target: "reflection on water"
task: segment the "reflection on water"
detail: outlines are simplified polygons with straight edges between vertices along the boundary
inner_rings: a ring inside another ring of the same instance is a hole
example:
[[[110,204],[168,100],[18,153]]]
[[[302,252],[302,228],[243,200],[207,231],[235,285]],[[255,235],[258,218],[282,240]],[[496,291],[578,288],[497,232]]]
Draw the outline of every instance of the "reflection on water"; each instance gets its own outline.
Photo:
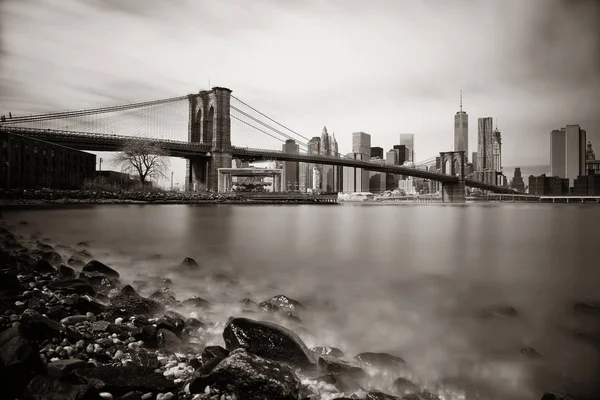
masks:
[[[302,334],[309,345],[330,345],[340,347],[348,356],[363,351],[384,351],[404,356],[420,379],[474,383],[481,398],[539,399],[543,390],[566,391],[592,396],[599,368],[598,346],[575,337],[577,331],[595,332],[594,319],[583,320],[572,311],[572,301],[599,300],[597,251],[600,235],[597,229],[600,208],[592,206],[528,205],[431,205],[255,206],[113,205],[10,211],[3,216],[10,225],[26,219],[30,225],[17,227],[26,236],[37,231],[54,242],[71,245],[86,239],[94,256],[118,269],[127,280],[139,279],[139,274],[172,277],[179,300],[195,294],[224,306],[217,317],[225,322],[232,310],[228,306],[249,295],[259,301],[280,293],[312,303],[312,312],[304,318],[304,327],[313,334]],[[188,256],[196,259],[203,269],[190,277],[174,274],[168,267]],[[483,308],[507,304],[517,309],[518,316],[477,317]],[[524,347],[533,347],[544,356],[533,360],[519,352]]]

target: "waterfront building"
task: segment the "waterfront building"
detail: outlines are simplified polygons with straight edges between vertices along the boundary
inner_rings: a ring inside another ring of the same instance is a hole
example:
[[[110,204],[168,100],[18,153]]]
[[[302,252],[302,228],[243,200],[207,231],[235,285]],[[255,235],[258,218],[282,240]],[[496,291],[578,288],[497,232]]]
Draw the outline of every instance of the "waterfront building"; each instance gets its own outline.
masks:
[[[520,193],[524,193],[525,191],[525,186],[521,173],[521,169],[517,166],[515,169],[513,178],[511,182],[511,188],[516,190]]]
[[[282,191],[295,191],[299,190],[299,163],[291,161],[284,161],[282,164],[283,176],[282,178],[283,182]],[[290,154],[299,154],[299,145],[292,139],[288,139],[282,146],[282,152]]]
[[[537,177],[532,175],[529,178],[529,194],[541,196],[554,196],[569,195],[570,179],[558,177],[550,177],[543,174]]]
[[[462,102],[462,92],[461,90],[460,99],[460,110],[455,114],[454,123],[454,151],[464,151],[467,156],[468,154],[468,114],[463,111]]]
[[[568,179],[571,187],[577,177],[586,174],[586,131],[581,129],[579,125],[569,125],[559,130],[552,130],[550,133],[550,175]]]
[[[600,174],[589,174],[587,175],[579,176],[574,182],[573,194],[580,196],[600,196]]]

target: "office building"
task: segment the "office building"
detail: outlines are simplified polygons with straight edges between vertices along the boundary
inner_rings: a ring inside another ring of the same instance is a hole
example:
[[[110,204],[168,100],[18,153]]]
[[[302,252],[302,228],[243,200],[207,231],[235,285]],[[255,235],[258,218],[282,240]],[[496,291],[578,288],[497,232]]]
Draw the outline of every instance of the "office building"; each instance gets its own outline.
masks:
[[[415,150],[414,145],[414,134],[400,134],[399,140],[400,138],[400,140],[399,144],[407,147],[409,152],[408,153],[408,158],[406,161],[414,162],[414,154]]]
[[[574,184],[574,180],[579,176],[586,174],[586,131],[581,129],[579,125],[569,125],[559,130],[553,130],[550,134],[550,175],[568,179],[571,186]]]
[[[468,154],[468,114],[463,111],[462,104],[462,92],[461,90],[460,99],[460,110],[455,114],[454,123],[454,151],[464,151],[467,156]]]
[[[574,182],[573,194],[580,196],[600,196],[600,174],[587,174],[589,175],[579,176]]]
[[[394,145],[393,148],[397,153],[398,156],[397,161],[398,165],[403,165],[408,162],[412,162],[411,153],[410,149],[407,145],[403,144],[399,145]]]
[[[471,160],[470,160],[473,166],[474,171],[476,171],[478,170],[477,157],[477,152],[472,152]]]
[[[501,152],[502,142],[501,136],[501,132],[496,128],[492,135],[492,170],[498,172],[502,172]]]
[[[593,150],[591,142],[588,142],[586,148],[586,158],[585,156],[586,161],[594,161],[595,159],[595,154]]]
[[[283,182],[282,191],[296,191],[300,190],[299,183],[299,163],[291,161],[284,161],[282,167],[282,184]],[[299,154],[299,145],[292,139],[288,139],[282,146],[282,152],[289,154]]]
[[[369,172],[360,168],[348,167],[343,167],[343,192],[349,193],[356,192],[369,192],[370,178]],[[363,153],[348,153],[347,158],[365,161],[369,161],[370,157]]]
[[[541,196],[555,196],[568,195],[570,184],[569,179],[557,177],[549,177],[543,174],[537,177],[532,175],[529,178],[529,194]]]
[[[515,169],[513,178],[511,182],[511,188],[515,190],[520,193],[524,193],[525,191],[525,187],[523,179],[521,173],[521,169],[519,167],[515,168]]]
[[[384,159],[384,152],[383,148],[379,147],[371,147],[371,154],[370,154],[372,159]]]
[[[493,125],[493,119],[490,117],[478,118],[478,138],[477,161],[478,171],[493,170],[493,145],[492,141]]]
[[[352,135],[352,152],[361,154],[365,155],[368,160],[371,156],[371,137],[369,134],[362,132],[354,132]]]

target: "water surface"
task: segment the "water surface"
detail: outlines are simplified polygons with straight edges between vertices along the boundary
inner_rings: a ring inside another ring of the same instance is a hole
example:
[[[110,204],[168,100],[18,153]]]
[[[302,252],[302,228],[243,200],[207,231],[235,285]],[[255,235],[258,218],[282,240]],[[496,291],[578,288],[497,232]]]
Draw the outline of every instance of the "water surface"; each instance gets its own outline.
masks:
[[[300,332],[308,345],[331,345],[341,348],[349,357],[361,351],[385,351],[402,356],[414,369],[415,378],[424,382],[455,381],[480,386],[470,390],[469,398],[502,399],[539,399],[544,391],[567,391],[594,399],[600,366],[598,345],[576,335],[582,332],[600,337],[600,331],[593,317],[577,315],[572,308],[573,301],[600,301],[598,262],[600,207],[592,205],[512,204],[471,204],[462,206],[434,204],[370,205],[344,205],[339,206],[151,205],[103,205],[2,211],[4,220],[26,237],[36,232],[56,243],[73,246],[79,241],[89,241],[92,255],[119,270],[126,280],[139,279],[140,275],[172,277],[180,301],[195,294],[221,305],[215,317],[225,322],[232,310],[228,305],[248,296],[260,301],[281,293],[313,304],[302,325],[311,333]],[[174,275],[168,267],[188,256],[198,260],[203,270],[195,275]],[[478,318],[482,309],[506,304],[518,310],[518,317]],[[530,359],[519,351],[530,346],[542,353],[544,358]],[[22,220],[28,221],[28,226],[16,226]]]

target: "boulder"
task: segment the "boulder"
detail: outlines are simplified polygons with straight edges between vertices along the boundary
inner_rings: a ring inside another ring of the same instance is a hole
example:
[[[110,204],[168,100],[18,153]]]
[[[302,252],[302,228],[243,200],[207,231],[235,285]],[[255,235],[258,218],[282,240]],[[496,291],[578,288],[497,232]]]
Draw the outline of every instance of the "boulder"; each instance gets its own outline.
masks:
[[[232,351],[239,348],[243,348],[252,353],[267,359],[281,362],[301,368],[308,368],[314,366],[314,359],[311,353],[298,335],[286,328],[273,323],[262,321],[257,321],[245,318],[230,318],[224,330],[223,335],[227,350]]]
[[[96,293],[95,289],[88,283],[82,280],[78,279],[67,279],[63,280],[55,280],[48,283],[48,289],[54,290],[62,292],[71,293],[84,294],[95,295]]]
[[[148,299],[140,296],[129,284],[122,289],[120,293],[111,299],[110,306],[114,309],[119,309],[123,311],[124,315],[133,316],[137,315],[144,316],[152,316],[164,310],[164,308],[161,304],[154,300]]]
[[[404,378],[399,378],[394,381],[393,386],[393,392],[401,396],[418,393],[421,390],[418,386],[409,380]]]
[[[140,391],[144,393],[150,392],[159,393],[165,393],[175,389],[175,383],[166,378],[161,374],[155,372],[152,368],[133,366],[99,366],[95,368],[76,369],[72,374],[83,380],[94,384],[95,388],[101,391],[109,392],[115,396],[120,396],[132,391]]]
[[[99,261],[95,260],[91,260],[83,267],[82,272],[94,272],[99,273],[111,278],[118,278],[120,277],[119,273],[115,270]]]
[[[84,267],[86,263],[80,259],[72,257],[71,257],[67,260],[67,264],[72,267],[77,268],[82,268]]]
[[[193,258],[187,257],[186,256],[180,264],[180,267],[188,269],[195,269],[199,268],[199,265]]]
[[[54,251],[47,251],[42,254],[41,258],[51,264],[54,268],[58,268],[64,261],[62,257],[58,252]]]
[[[230,352],[220,346],[208,346],[204,348],[201,356],[202,362],[199,372],[202,376],[210,373],[219,363],[229,356]]]
[[[323,355],[324,356],[319,356],[317,364],[319,371],[325,373],[335,373],[341,375],[345,375],[354,379],[361,379],[367,376],[356,360],[354,360]]]
[[[74,269],[70,267],[63,264],[61,264],[58,269],[58,273],[59,277],[67,279],[71,279],[75,278],[76,275]]]
[[[0,387],[2,391],[2,397],[14,398],[19,396],[32,377],[39,373],[43,373],[44,367],[39,355],[39,349],[35,343],[24,338],[20,331],[20,324],[18,324],[0,333]]]
[[[171,352],[175,352],[181,345],[181,341],[176,334],[166,329],[161,328],[157,330],[156,335],[158,346]]]
[[[48,376],[59,379],[64,378],[73,370],[86,367],[86,363],[79,359],[71,358],[73,359],[60,360],[49,363],[47,367]]]
[[[313,353],[317,356],[326,355],[324,356],[340,357],[344,357],[344,353],[339,349],[334,347],[321,346],[317,346],[310,349],[311,352]]]
[[[167,311],[164,316],[159,319],[156,323],[157,327],[166,329],[174,333],[179,336],[181,335],[185,326],[186,322],[185,318],[180,314],[173,311]]]
[[[90,312],[96,315],[106,311],[108,307],[105,303],[86,295],[76,298],[72,308],[82,313]]]
[[[158,290],[153,293],[149,298],[158,302],[166,306],[175,306],[178,302],[175,295],[173,291],[171,291],[168,287],[164,286]]]
[[[21,316],[21,327],[20,331],[25,339],[32,340],[36,340],[40,341],[59,337],[62,330],[61,324],[47,317],[32,309],[26,309]]]
[[[23,397],[24,400],[93,400],[98,399],[96,392],[90,384],[75,384],[45,376],[40,375],[33,378],[26,388]]]
[[[204,299],[197,296],[193,296],[181,303],[185,306],[199,308],[203,308],[205,309],[210,307],[210,302]]]
[[[190,393],[204,393],[207,386],[209,386],[211,395],[230,397],[234,396],[239,399],[250,400],[260,400],[271,399],[290,400],[298,398],[301,386],[300,382],[294,373],[289,367],[247,352],[243,349],[239,349],[232,352],[228,357],[218,364],[210,374],[198,377],[191,381],[190,388]]]
[[[273,297],[268,300],[259,303],[259,307],[266,311],[281,311],[299,319],[301,311],[305,308],[304,305],[299,302],[284,295],[278,295]]]
[[[55,268],[47,261],[43,259],[38,259],[33,263],[32,267],[33,271],[34,271],[40,274],[52,274],[56,272]]]
[[[364,352],[357,355],[353,358],[360,363],[365,366],[369,366],[374,367],[380,369],[390,369],[395,370],[404,368],[406,366],[406,362],[402,358],[385,353]]]

